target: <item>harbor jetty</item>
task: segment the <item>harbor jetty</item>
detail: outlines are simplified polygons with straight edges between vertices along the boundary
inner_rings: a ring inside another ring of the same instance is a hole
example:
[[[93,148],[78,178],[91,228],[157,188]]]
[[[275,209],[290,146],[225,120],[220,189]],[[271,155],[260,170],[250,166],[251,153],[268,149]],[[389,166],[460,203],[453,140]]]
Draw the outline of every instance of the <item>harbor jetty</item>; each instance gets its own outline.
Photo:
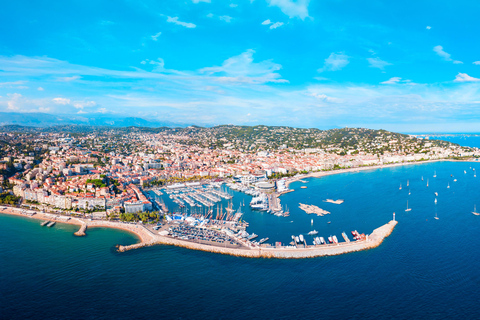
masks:
[[[82,223],[80,229],[76,232],[73,234],[76,236],[85,236],[86,234],[85,232],[87,228],[87,224],[86,223]]]
[[[168,236],[168,233],[162,233],[156,234],[144,226],[139,224],[133,224],[101,220],[91,221],[87,219],[76,218],[68,220],[61,221],[61,223],[80,225],[80,230],[84,235],[87,228],[98,227],[119,229],[133,233],[138,236],[140,242],[129,246],[117,246],[118,252],[123,252],[148,246],[157,245],[172,245],[190,249],[230,255],[241,257],[256,258],[299,259],[343,254],[346,253],[365,250],[377,247],[382,243],[384,239],[390,235],[398,222],[393,220],[378,228],[361,240],[320,245],[306,245],[297,247],[289,246],[277,246],[253,245],[247,241],[237,247],[230,247],[223,245],[214,245],[195,242]],[[52,219],[46,214],[38,212],[30,218],[43,220]],[[0,210],[1,213],[23,216],[22,215],[11,208],[5,208]]]
[[[336,255],[365,250],[377,247],[382,243],[384,239],[390,235],[398,222],[393,220],[388,223],[376,229],[369,235],[365,239],[351,242],[345,242],[315,246],[287,247],[253,247],[229,248],[196,243],[170,237],[166,236],[154,235],[155,240],[148,243],[140,243],[128,246],[118,246],[118,251],[123,252],[143,247],[157,244],[172,245],[191,249],[211,252],[249,258],[267,258],[290,259],[297,259]]]

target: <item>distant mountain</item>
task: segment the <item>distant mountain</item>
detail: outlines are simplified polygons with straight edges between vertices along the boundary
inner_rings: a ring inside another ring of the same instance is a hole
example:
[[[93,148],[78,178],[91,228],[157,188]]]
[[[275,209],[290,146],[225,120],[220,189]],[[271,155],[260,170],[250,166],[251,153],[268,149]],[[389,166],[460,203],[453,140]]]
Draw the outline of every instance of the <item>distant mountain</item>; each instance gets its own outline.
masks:
[[[183,127],[187,125],[184,125],[167,121],[146,120],[141,118],[133,117],[125,117],[113,115],[95,114],[55,115],[43,113],[8,113],[0,112],[0,125],[14,125],[40,127],[46,127],[62,125],[74,125],[97,126],[124,127],[128,127],[132,126],[139,127]]]

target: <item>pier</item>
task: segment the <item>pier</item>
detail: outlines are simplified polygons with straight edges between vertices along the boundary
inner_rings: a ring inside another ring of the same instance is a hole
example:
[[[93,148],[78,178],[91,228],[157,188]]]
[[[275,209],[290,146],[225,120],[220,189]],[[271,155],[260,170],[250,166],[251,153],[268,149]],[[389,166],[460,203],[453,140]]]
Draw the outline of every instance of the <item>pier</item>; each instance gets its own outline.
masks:
[[[378,228],[361,240],[334,244],[316,245],[310,246],[304,243],[304,246],[296,247],[288,246],[282,247],[260,246],[253,244],[248,241],[243,241],[242,246],[235,248],[222,245],[215,245],[199,243],[171,237],[165,234],[156,234],[142,225],[108,221],[89,221],[79,218],[75,218],[61,223],[80,225],[80,230],[76,233],[83,231],[84,236],[87,228],[98,227],[113,228],[127,231],[136,234],[139,238],[140,242],[129,246],[117,246],[118,252],[123,252],[148,246],[157,245],[172,245],[190,249],[250,258],[263,258],[296,259],[309,258],[342,254],[374,248],[380,245],[386,237],[390,235],[398,222],[393,220]],[[38,212],[33,218],[43,220],[50,219],[46,214]],[[22,215],[9,208],[0,211],[4,213],[16,215]]]
[[[123,252],[142,247],[156,244],[173,245],[191,249],[251,258],[264,258],[295,259],[310,258],[343,254],[351,252],[360,251],[378,247],[392,232],[398,221],[393,220],[388,223],[376,229],[363,240],[351,242],[345,242],[315,246],[307,246],[294,248],[290,247],[254,247],[228,248],[196,243],[173,238],[167,236],[153,235],[154,239],[148,243],[141,243],[128,246],[118,246],[118,251]]]
[[[74,233],[75,236],[85,236],[86,234],[85,232],[87,228],[87,224],[86,223],[82,223],[81,227],[80,228],[77,232]]]

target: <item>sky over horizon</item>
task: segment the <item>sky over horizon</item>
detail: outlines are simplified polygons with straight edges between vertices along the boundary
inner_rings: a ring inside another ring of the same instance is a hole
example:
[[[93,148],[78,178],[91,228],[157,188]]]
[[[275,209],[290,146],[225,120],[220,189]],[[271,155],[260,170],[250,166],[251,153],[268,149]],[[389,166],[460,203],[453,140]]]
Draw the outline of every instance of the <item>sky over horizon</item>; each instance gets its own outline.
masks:
[[[472,1],[379,1],[327,0],[192,0],[176,1],[130,0],[108,1],[50,1],[34,3],[18,0],[4,3],[0,16],[0,112],[39,112],[57,114],[134,116],[150,120],[167,121],[183,124],[210,125],[226,124],[255,125],[260,124],[318,128],[349,127],[383,128],[387,130],[409,132],[457,132],[480,131],[480,44],[476,41],[480,28],[476,22],[480,9],[480,3]]]

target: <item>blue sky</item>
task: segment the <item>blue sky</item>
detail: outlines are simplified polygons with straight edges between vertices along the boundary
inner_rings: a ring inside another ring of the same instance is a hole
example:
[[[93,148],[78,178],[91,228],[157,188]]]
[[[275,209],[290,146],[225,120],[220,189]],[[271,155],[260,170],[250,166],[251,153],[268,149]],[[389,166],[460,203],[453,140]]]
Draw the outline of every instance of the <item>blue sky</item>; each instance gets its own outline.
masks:
[[[232,123],[250,125],[261,124],[324,128],[350,126],[388,129],[398,131],[480,131],[480,44],[478,40],[480,3],[475,1],[421,1],[263,0],[101,1],[48,1],[38,2],[17,0],[4,3],[0,15],[0,112],[42,112],[54,114],[109,114],[133,116],[188,124],[209,125]]]

